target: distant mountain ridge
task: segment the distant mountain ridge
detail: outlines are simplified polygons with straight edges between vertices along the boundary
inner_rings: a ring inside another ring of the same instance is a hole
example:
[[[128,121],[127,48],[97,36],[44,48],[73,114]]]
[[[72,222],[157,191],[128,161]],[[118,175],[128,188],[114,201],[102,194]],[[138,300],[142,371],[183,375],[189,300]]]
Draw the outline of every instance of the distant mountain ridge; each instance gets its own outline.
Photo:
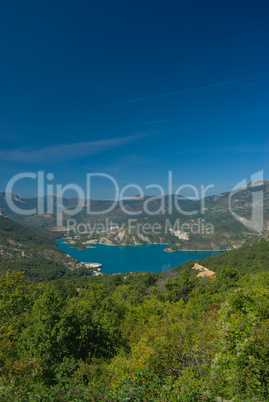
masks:
[[[135,196],[125,201],[117,202],[113,210],[105,214],[88,214],[86,204],[82,209],[73,219],[89,228],[83,237],[99,243],[116,245],[157,243],[170,244],[169,251],[179,250],[223,250],[237,248],[244,244],[251,243],[258,238],[265,237],[269,234],[269,180],[263,181],[257,180],[231,193],[227,192],[217,195],[208,196],[203,200],[193,200],[183,197],[177,199],[175,195],[160,197],[147,196],[143,197]],[[52,229],[57,226],[57,216],[56,212],[57,196],[46,196],[43,200],[45,213],[40,215],[22,216],[11,211],[6,202],[6,193],[0,193],[0,209],[3,215],[18,222],[37,227]],[[252,211],[253,195],[257,190],[263,193],[263,234],[245,227],[239,219],[251,219]],[[32,198],[26,197],[20,198],[15,194],[11,196],[15,205],[22,209],[28,209],[37,208],[38,202],[37,196]],[[114,200],[90,200],[91,212],[104,211],[113,205]],[[66,209],[73,209],[79,203],[77,198],[64,197],[61,201]],[[157,234],[152,232],[146,233],[136,228],[148,225],[152,226],[156,224],[160,225],[161,229]],[[107,222],[112,222],[115,228],[109,227],[104,230],[92,230],[99,225],[107,225]],[[201,228],[211,224],[213,228],[213,233],[203,233]],[[236,220],[229,208],[229,200],[231,196],[231,209],[240,217]],[[175,205],[176,199],[181,209],[188,215],[179,212]],[[64,215],[63,224],[65,227],[70,216]],[[143,209],[146,201],[150,214],[146,213]],[[184,223],[193,229],[188,231],[183,229]],[[131,215],[122,210],[121,203],[124,207]],[[47,213],[49,206],[53,213]],[[128,223],[132,218],[132,228]],[[158,212],[163,205],[163,209],[160,214]],[[193,215],[189,215],[193,211],[198,211]],[[169,210],[172,202],[173,208]],[[85,199],[85,203],[90,201]]]

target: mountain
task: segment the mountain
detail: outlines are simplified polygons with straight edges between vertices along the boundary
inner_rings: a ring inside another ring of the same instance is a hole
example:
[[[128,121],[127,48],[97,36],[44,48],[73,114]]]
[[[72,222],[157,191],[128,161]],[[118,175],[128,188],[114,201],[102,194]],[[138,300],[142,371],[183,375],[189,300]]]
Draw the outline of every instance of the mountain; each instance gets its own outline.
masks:
[[[21,215],[10,210],[6,201],[7,195],[0,192],[0,207],[2,214],[18,222],[37,227],[66,230],[69,218],[73,222],[69,227],[71,235],[77,235],[84,240],[90,240],[94,243],[113,244],[117,245],[154,243],[171,244],[166,251],[185,250],[225,250],[239,247],[245,244],[251,243],[257,239],[267,236],[269,232],[269,181],[255,181],[232,193],[228,192],[217,195],[210,196],[200,200],[193,200],[175,195],[159,197],[148,196],[140,197],[136,196],[123,201],[105,200],[101,201],[89,200],[80,200],[82,206],[80,212],[73,216],[67,215],[78,203],[79,199],[53,196],[48,196],[41,199],[34,197],[19,198],[16,194],[9,195],[17,207],[23,210],[37,208],[39,202],[44,208],[44,213],[29,216]],[[58,212],[62,211],[63,219],[61,227],[57,228],[56,206],[62,206]],[[250,221],[253,214],[253,210],[260,213],[259,217],[262,222],[254,220]],[[257,194],[263,197],[257,198]],[[104,210],[110,210],[104,214]],[[263,223],[262,227],[258,224]]]
[[[89,271],[82,267],[81,263],[70,257],[56,247],[55,240],[60,234],[55,232],[42,230],[28,227],[12,221],[0,215],[0,276],[10,271],[25,271],[25,277],[34,281],[46,281],[66,277],[85,275],[89,274]]]

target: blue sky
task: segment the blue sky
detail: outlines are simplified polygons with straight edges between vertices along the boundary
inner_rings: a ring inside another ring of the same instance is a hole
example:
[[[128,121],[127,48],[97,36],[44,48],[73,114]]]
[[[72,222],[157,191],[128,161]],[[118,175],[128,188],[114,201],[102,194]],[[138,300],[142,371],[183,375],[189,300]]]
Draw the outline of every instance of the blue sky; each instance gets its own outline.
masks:
[[[75,183],[85,189],[87,173],[105,173],[113,176],[121,187],[133,183],[143,187],[153,182],[167,188],[167,171],[173,171],[173,190],[187,182],[195,186],[214,184],[213,194],[228,191],[238,182],[263,169],[265,179],[269,179],[268,152],[269,104],[268,1],[197,1],[78,1],[8,1],[0,5],[0,135],[1,139],[0,158],[0,191],[4,191],[9,180],[17,173],[42,171],[54,174],[53,185]],[[113,197],[111,184],[97,178],[92,189],[92,197],[101,199]],[[20,196],[37,194],[36,181],[28,179],[18,182],[14,189]]]

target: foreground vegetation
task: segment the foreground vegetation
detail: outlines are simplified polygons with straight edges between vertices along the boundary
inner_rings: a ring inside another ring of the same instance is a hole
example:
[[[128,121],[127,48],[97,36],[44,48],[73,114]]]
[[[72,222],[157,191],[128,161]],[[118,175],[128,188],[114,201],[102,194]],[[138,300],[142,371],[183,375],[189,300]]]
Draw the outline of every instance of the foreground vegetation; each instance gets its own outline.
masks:
[[[0,278],[0,401],[35,401],[39,400],[58,401],[108,400],[113,401],[264,401],[269,399],[268,381],[269,377],[269,274],[266,269],[269,246],[268,242],[262,241],[254,245],[233,252],[210,258],[210,268],[218,261],[217,279],[197,278],[190,262],[177,269],[158,274],[140,273],[129,275],[108,275],[101,277],[87,277],[64,279],[42,283],[29,282],[22,272],[8,272]],[[227,265],[227,258],[237,263],[235,268]],[[244,273],[244,266],[248,267]]]

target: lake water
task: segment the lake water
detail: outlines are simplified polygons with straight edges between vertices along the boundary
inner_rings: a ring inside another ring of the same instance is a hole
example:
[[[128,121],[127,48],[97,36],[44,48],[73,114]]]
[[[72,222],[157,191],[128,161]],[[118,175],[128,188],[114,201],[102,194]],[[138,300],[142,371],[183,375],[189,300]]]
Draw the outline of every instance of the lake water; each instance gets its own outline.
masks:
[[[69,244],[63,243],[63,239],[57,242],[59,248],[76,259],[83,262],[94,262],[102,264],[102,272],[107,274],[139,271],[160,272],[165,269],[175,267],[190,259],[195,260],[201,258],[205,258],[209,256],[213,256],[219,253],[218,251],[178,251],[171,253],[163,251],[169,245],[159,244],[146,245],[124,246],[110,246],[99,244],[95,244],[96,248],[90,248],[83,250],[78,250],[74,248],[70,248]]]

